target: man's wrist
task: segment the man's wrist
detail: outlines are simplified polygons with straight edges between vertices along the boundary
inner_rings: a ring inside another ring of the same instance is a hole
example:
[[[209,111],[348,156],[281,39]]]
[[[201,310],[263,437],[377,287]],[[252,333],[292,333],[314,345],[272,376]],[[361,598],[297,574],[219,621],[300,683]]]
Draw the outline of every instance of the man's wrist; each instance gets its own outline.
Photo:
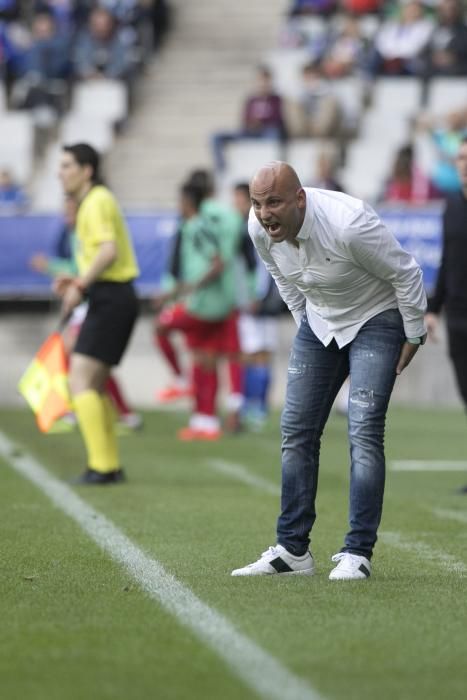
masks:
[[[73,284],[76,289],[78,289],[83,296],[86,294],[87,288],[85,283],[81,278],[77,277],[73,279]]]
[[[407,337],[406,340],[409,343],[415,345],[422,345],[426,342],[427,334],[428,333],[426,333],[421,336],[415,337]]]

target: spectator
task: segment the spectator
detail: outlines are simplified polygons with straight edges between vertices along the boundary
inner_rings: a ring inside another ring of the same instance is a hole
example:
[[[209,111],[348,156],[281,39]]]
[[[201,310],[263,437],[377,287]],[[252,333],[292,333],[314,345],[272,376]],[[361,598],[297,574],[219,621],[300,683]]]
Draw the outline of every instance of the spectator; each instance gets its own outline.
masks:
[[[335,149],[329,148],[323,148],[318,154],[316,161],[316,174],[311,186],[320,189],[326,189],[341,192],[345,192],[341,184],[336,177],[337,163],[337,157]]]
[[[413,146],[409,144],[400,148],[397,152],[394,161],[392,171],[387,183],[381,200],[386,203],[390,203],[401,202],[413,204],[423,204],[432,199],[439,198],[440,194],[415,163]]]
[[[15,83],[12,94],[12,102],[16,107],[34,110],[40,125],[47,126],[54,122],[64,107],[64,99],[67,87],[65,82],[70,70],[68,43],[65,36],[59,34],[52,14],[48,11],[42,10],[34,16],[32,27],[32,42],[24,57],[23,66],[24,71],[19,80]]]
[[[341,116],[339,102],[333,94],[331,85],[324,76],[320,61],[315,61],[306,64],[302,69],[302,84],[300,96],[297,101],[290,101],[287,106],[287,117],[291,134],[297,137],[324,137],[335,136],[340,124]]]
[[[437,10],[438,20],[438,25],[436,30],[432,35],[427,52],[425,72],[427,76],[440,75],[452,76],[459,75],[467,75],[467,27],[463,18],[463,8],[460,0],[440,0]]]
[[[338,4],[337,0],[294,0],[291,8],[289,12],[290,16],[294,17],[299,16],[307,16],[311,15],[328,16],[332,14],[336,11]]]
[[[360,26],[357,19],[349,15],[345,17],[340,31],[331,39],[329,48],[327,49],[323,58],[323,72],[326,77],[331,78],[340,78],[351,74],[362,64],[365,48],[365,44],[361,34]]]
[[[433,186],[442,194],[446,194],[457,191],[460,187],[460,181],[455,162],[460,145],[467,132],[467,106],[466,108],[452,111],[439,116],[430,116],[424,115],[419,118],[417,124],[418,128],[428,130],[436,150],[436,159],[430,175]]]
[[[409,0],[409,2],[399,5],[399,17],[385,20],[376,35],[374,49],[370,59],[369,70],[372,75],[380,74],[393,75],[416,75],[422,72],[422,56],[428,45],[434,30],[433,20],[425,16],[423,4],[417,0]]]
[[[27,203],[27,198],[24,191],[21,186],[14,182],[11,172],[7,169],[2,169],[0,172],[0,214],[6,214],[10,215],[15,214],[22,213],[26,207]]]
[[[216,167],[220,171],[224,170],[225,164],[223,149],[226,143],[242,138],[263,138],[284,139],[286,135],[286,128],[282,110],[282,99],[273,89],[271,70],[261,65],[257,72],[257,90],[246,101],[244,106],[241,131],[217,133],[213,136],[212,142]]]
[[[103,77],[112,79],[123,80],[130,80],[134,70],[135,62],[120,34],[115,20],[109,11],[98,6],[91,13],[89,18],[88,27],[81,32],[77,40],[74,53],[74,70],[77,77],[84,80]]]

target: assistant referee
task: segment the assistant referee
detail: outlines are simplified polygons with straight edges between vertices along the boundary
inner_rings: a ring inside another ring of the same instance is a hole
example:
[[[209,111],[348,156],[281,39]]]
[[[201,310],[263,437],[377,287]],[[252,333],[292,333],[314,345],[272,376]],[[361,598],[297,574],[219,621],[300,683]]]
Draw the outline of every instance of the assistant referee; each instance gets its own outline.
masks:
[[[76,482],[84,484],[110,484],[125,480],[120,462],[114,424],[113,408],[104,388],[112,366],[118,365],[129,341],[138,312],[138,303],[132,282],[139,272],[129,235],[117,202],[108,188],[101,184],[99,169],[99,154],[89,144],[82,143],[63,147],[59,175],[66,195],[75,198],[79,206],[76,225],[78,276],[60,276],[55,283],[55,290],[62,298],[62,312],[65,317],[86,298],[90,304],[71,357],[69,378],[75,413],[87,452],[87,467]]]

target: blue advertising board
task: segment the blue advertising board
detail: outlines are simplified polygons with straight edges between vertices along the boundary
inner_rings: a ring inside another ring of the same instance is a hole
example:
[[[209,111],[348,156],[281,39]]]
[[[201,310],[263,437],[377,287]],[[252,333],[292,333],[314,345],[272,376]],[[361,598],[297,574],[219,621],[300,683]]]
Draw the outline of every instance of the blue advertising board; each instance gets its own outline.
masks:
[[[29,261],[34,253],[41,252],[47,255],[54,255],[62,226],[61,217],[51,215],[12,216],[0,217],[0,298],[21,298],[32,299],[49,298],[51,294],[50,280],[32,270]],[[441,206],[426,208],[387,208],[378,210],[382,218],[404,247],[413,254],[423,269],[425,285],[429,293],[433,289],[441,254]],[[126,218],[132,237],[141,273],[137,283],[138,294],[147,299],[159,288],[161,278],[166,267],[171,248],[171,242],[177,226],[177,216],[173,213],[126,214]]]

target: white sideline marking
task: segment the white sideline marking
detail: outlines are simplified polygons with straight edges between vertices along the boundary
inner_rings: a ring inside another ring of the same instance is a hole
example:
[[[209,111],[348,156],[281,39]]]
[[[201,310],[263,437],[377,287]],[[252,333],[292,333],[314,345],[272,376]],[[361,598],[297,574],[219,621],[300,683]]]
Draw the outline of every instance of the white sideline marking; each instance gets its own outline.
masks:
[[[293,674],[277,660],[236,629],[228,619],[195,596],[188,587],[181,583],[156,560],[149,557],[128,538],[108,519],[85,502],[65,484],[54,477],[36,460],[13,443],[0,430],[0,454],[12,468],[34,484],[61,510],[79,525],[99,547],[127,570],[145,592],[216,653],[247,686],[263,698],[278,700],[323,700],[321,696],[306,682]]]
[[[207,464],[215,470],[223,474],[233,478],[255,488],[259,489],[269,494],[276,496],[280,495],[281,490],[279,486],[272,482],[262,477],[256,475],[251,472],[244,466],[240,464],[231,462],[221,459],[208,459]]]
[[[454,461],[444,460],[440,461],[424,460],[401,460],[399,461],[392,461],[390,464],[390,471],[412,471],[417,472],[432,471],[436,472],[451,471],[467,471],[467,461]]]
[[[413,553],[420,555],[425,559],[436,564],[441,564],[447,570],[452,573],[463,575],[467,575],[467,565],[463,562],[459,561],[453,556],[442,551],[433,548],[423,543],[416,541],[412,541],[403,537],[400,533],[394,532],[383,532],[378,535],[379,540],[390,546]]]
[[[467,524],[467,513],[459,511],[446,509],[434,509],[433,511],[434,515],[441,519],[446,519],[455,521],[463,524]]]

